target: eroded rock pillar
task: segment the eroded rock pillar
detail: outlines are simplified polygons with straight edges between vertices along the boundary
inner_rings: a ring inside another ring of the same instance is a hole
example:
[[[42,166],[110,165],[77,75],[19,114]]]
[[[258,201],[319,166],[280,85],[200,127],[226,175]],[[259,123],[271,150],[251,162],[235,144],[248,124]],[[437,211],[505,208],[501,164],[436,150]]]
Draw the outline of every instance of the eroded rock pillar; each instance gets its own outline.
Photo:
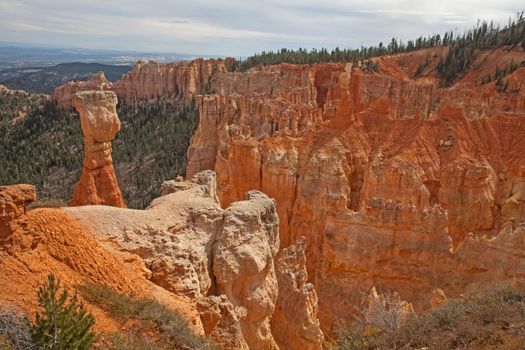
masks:
[[[82,174],[80,180],[75,189],[73,197],[70,203],[72,206],[87,205],[107,205],[119,207],[126,207],[116,178],[112,160],[112,147],[111,142],[120,129],[120,121],[116,112],[117,96],[113,91],[86,91],[76,93],[72,98],[73,106],[79,111],[84,141],[84,158]]]

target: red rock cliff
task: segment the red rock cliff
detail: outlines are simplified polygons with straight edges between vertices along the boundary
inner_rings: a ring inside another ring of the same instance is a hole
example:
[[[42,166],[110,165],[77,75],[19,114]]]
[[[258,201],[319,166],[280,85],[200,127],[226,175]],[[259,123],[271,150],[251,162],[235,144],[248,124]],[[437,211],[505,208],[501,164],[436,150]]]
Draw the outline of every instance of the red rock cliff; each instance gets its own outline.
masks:
[[[198,59],[191,61],[184,61],[175,63],[161,64],[151,61],[140,60],[129,73],[124,76],[121,80],[115,83],[113,88],[121,100],[128,102],[150,100],[160,97],[179,98],[189,99],[198,94],[205,92],[209,87],[209,81],[212,75],[218,72],[225,72],[228,66],[232,63],[231,59]]]
[[[418,59],[428,53],[421,52],[377,59],[378,70],[370,74],[350,64],[321,64],[310,66],[282,65],[253,69],[245,73],[216,73],[209,82],[215,94],[197,97],[200,123],[188,151],[188,176],[205,169],[215,169],[218,177],[218,193],[223,206],[240,199],[247,190],[258,189],[276,199],[280,219],[281,247],[286,248],[301,236],[306,237],[307,274],[317,290],[322,327],[329,331],[335,319],[350,319],[353,308],[374,285],[380,290],[395,290],[419,310],[425,307],[433,289],[440,288],[452,297],[480,283],[510,278],[525,268],[523,248],[518,241],[522,239],[525,214],[525,91],[497,92],[494,83],[478,86],[479,79],[497,65],[517,58],[525,60],[524,51],[501,51],[480,54],[476,67],[452,87],[442,88],[433,72],[438,58],[432,60],[422,77],[414,77]],[[511,87],[525,80],[525,67],[507,77]],[[441,49],[432,49],[432,57],[438,57]]]
[[[141,62],[113,88],[122,100],[129,102],[159,98],[196,98],[201,120],[188,151],[187,177],[209,168],[217,171],[217,191],[223,207],[241,199],[249,190],[258,189],[276,199],[280,222],[281,258],[300,237],[305,237],[306,274],[300,266],[295,268],[298,284],[313,283],[316,291],[303,298],[287,296],[277,300],[278,306],[310,304],[317,294],[322,329],[330,333],[336,320],[350,320],[355,308],[374,286],[379,292],[396,291],[419,311],[427,307],[433,291],[439,288],[451,298],[489,282],[508,279],[525,271],[525,91],[520,85],[525,79],[525,68],[520,68],[505,78],[509,83],[508,92],[498,92],[494,82],[479,86],[482,77],[511,62],[525,61],[524,51],[500,49],[481,53],[469,73],[449,88],[442,88],[436,73],[436,65],[445,48],[437,48],[377,59],[377,72],[367,72],[350,64],[282,65],[254,68],[247,72],[227,72],[225,61],[202,60],[168,65]],[[293,333],[295,338],[285,339],[276,331],[276,339],[316,347],[323,334],[316,329],[315,312],[304,314]],[[279,309],[273,329],[289,319],[288,311]],[[283,273],[279,288],[298,290]],[[420,62],[428,57],[430,61],[421,74],[416,74]]]

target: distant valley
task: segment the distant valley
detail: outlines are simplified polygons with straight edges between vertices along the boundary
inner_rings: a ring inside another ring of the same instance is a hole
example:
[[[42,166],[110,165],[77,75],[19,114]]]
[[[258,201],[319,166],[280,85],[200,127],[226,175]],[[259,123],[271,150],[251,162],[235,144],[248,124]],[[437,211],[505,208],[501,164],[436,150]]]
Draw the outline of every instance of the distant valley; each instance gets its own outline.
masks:
[[[113,82],[120,79],[139,59],[152,60],[159,62],[170,62],[184,60],[190,60],[196,57],[192,54],[155,52],[151,53],[136,51],[127,51],[50,47],[40,47],[36,45],[4,42],[0,42],[0,84],[12,89],[18,89],[33,93],[40,93],[51,94],[55,88],[69,81],[90,79],[92,75],[99,71],[103,71],[107,79]]]
[[[124,65],[110,65],[95,63],[88,63],[74,62],[72,63],[65,63],[50,67],[33,67],[11,68],[0,71],[0,84],[12,89],[22,90],[33,93],[40,93],[51,94],[56,87],[60,86],[69,81],[76,80],[87,80],[99,71],[103,71],[108,80],[113,81],[119,80],[122,76],[130,70],[132,66]]]

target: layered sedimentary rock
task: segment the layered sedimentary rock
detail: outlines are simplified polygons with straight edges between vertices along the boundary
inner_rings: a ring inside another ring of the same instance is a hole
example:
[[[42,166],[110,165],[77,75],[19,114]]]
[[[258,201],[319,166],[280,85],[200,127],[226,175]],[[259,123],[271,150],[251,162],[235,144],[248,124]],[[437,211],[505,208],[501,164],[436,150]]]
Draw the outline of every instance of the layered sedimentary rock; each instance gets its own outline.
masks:
[[[188,177],[210,168],[217,172],[217,187],[177,181],[168,183],[162,188],[167,197],[201,188],[214,208],[199,204],[178,217],[219,233],[225,213],[217,204],[217,196],[223,208],[244,198],[246,193],[256,188],[276,200],[280,232],[280,249],[277,265],[285,251],[292,255],[297,238],[305,236],[305,269],[287,267],[296,278],[277,272],[278,288],[298,292],[310,283],[316,288],[308,294],[290,294],[277,299],[276,319],[290,320],[288,305],[303,305],[313,312],[297,315],[298,328],[290,329],[290,333],[304,338],[294,344],[315,344],[315,293],[319,299],[319,316],[324,334],[337,330],[334,321],[351,322],[355,310],[374,286],[381,292],[398,291],[401,299],[411,303],[418,312],[430,307],[429,300],[438,287],[449,299],[493,281],[509,279],[524,272],[525,165],[525,90],[518,88],[525,77],[523,66],[504,78],[509,82],[508,92],[498,91],[494,83],[479,85],[479,81],[498,66],[525,60],[525,54],[519,49],[481,52],[471,70],[451,87],[442,88],[435,66],[447,48],[437,48],[375,59],[377,70],[369,71],[353,64],[281,65],[255,68],[245,72],[230,72],[221,61],[204,61],[167,65],[143,62],[113,87],[122,100],[130,103],[157,99],[195,99],[200,115],[199,125],[188,151]],[[250,337],[242,320],[256,320],[246,314],[247,296],[226,282],[222,288],[214,279],[213,246],[204,229],[193,234],[180,224],[168,229],[148,224],[146,228],[134,229],[126,217],[109,241],[118,241],[117,248],[141,253],[155,282],[172,290],[199,298],[203,323],[208,333],[230,348],[233,341],[240,348],[247,348]],[[180,240],[178,248],[163,248],[171,239],[162,232],[169,231]],[[266,288],[260,305],[272,299],[272,288]],[[422,74],[415,73],[426,56],[431,58]],[[146,213],[150,214],[164,205],[161,197]],[[259,344],[273,345],[273,341],[258,335]],[[275,328],[274,337],[279,344],[286,342]],[[253,323],[267,330],[264,317]],[[151,241],[135,241],[146,231]],[[300,333],[301,327],[312,327],[309,334]],[[226,340],[224,329],[235,335]],[[99,232],[112,231],[109,224]]]
[[[220,207],[216,193],[216,181],[214,172],[208,171],[196,174],[191,181],[175,181],[163,187],[165,195],[154,200],[148,208],[143,211],[97,206],[68,208],[67,211],[92,231],[106,246],[116,250],[139,255],[147,267],[149,279],[156,284],[178,295],[184,295],[197,299],[204,331],[218,343],[229,349],[278,349],[270,330],[270,320],[274,310],[277,296],[277,280],[275,274],[274,257],[279,248],[279,224],[274,201],[261,192],[253,191],[246,194],[245,200],[232,203],[226,210]]]
[[[191,61],[184,61],[175,63],[161,64],[151,61],[140,60],[128,74],[124,75],[122,79],[114,84],[113,89],[118,95],[120,100],[130,103],[137,101],[146,101],[161,97],[166,98],[178,98],[189,99],[208,90],[209,90],[209,82],[213,74],[220,72],[225,72],[232,63],[232,59],[198,59]]]
[[[188,175],[207,169],[216,169],[218,181],[218,195],[223,206],[241,198],[246,191],[257,189],[276,199],[280,223],[281,247],[286,248],[303,235],[306,239],[306,262],[309,279],[315,286],[319,300],[321,322],[324,330],[334,330],[334,319],[350,320],[354,309],[374,285],[380,290],[395,290],[418,310],[426,309],[432,290],[440,287],[449,298],[493,280],[509,279],[525,270],[524,254],[520,246],[521,224],[525,219],[525,92],[517,88],[508,93],[497,91],[494,83],[479,85],[479,79],[497,64],[502,65],[525,56],[521,50],[481,53],[472,71],[450,88],[442,88],[431,66],[420,78],[415,76],[418,59],[430,53],[435,66],[442,51],[438,49],[376,59],[377,71],[369,72],[351,64],[321,64],[309,66],[278,65],[253,69],[244,73],[220,73],[213,75],[210,85],[214,93],[196,97],[201,119],[188,151]],[[521,68],[505,78],[516,88],[525,78],[525,68]]]
[[[16,228],[15,224],[19,218],[25,215],[27,205],[36,200],[36,188],[32,185],[20,184],[22,185],[0,186],[0,246],[4,246],[10,243],[11,236]]]
[[[102,90],[106,91],[112,89],[112,83],[106,79],[104,72],[101,71],[93,75],[91,79],[86,81],[75,81],[69,82],[55,89],[52,98],[56,104],[64,109],[68,110],[74,108],[73,101],[73,96],[78,92],[96,90]]]
[[[279,291],[275,311],[272,317],[272,334],[282,349],[301,349],[310,350],[321,349],[324,339],[324,335],[320,328],[320,323],[317,318],[318,308],[318,301],[316,292],[313,284],[309,283],[306,268],[305,245],[304,238],[300,238],[292,245],[282,250],[276,261],[276,273],[279,287]]]
[[[120,128],[120,121],[116,113],[117,96],[112,91],[83,91],[75,94],[72,99],[73,104],[79,113],[84,140],[84,158],[81,178],[74,191],[73,197],[70,204],[74,206],[100,204],[121,207],[126,207],[116,178],[111,154],[112,150],[111,142]]]
[[[90,80],[69,82],[55,89],[52,98],[57,105],[65,110],[73,108],[73,96],[78,92],[95,90],[114,91],[122,102],[131,103],[154,100],[158,98],[171,99],[182,99],[189,100],[198,95],[210,91],[211,80],[214,75],[228,70],[233,63],[232,58],[227,59],[198,59],[190,61],[183,61],[175,63],[161,64],[151,61],[139,60],[130,72],[124,75],[122,79],[113,84],[107,80],[103,72],[97,72]]]

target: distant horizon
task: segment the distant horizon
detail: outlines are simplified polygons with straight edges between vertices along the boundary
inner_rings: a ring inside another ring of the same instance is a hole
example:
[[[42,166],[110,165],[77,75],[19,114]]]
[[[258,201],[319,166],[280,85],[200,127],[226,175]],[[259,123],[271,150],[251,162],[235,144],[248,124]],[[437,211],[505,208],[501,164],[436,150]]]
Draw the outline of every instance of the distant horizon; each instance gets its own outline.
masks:
[[[428,1],[398,0],[394,2],[385,0],[327,0],[320,3],[313,0],[259,0],[226,0],[219,2],[208,0],[181,1],[151,0],[146,4],[136,0],[123,0],[116,2],[97,0],[73,3],[56,0],[27,0],[23,2],[11,0],[0,0],[0,30],[7,42],[69,48],[156,53],[187,53],[196,57],[246,57],[262,51],[275,51],[282,48],[357,48],[389,41],[393,37],[405,42],[416,38],[453,30],[461,32],[474,26],[478,20],[492,21],[503,26],[508,19],[524,9],[522,3],[515,0],[485,1]]]
[[[56,50],[84,50],[101,52],[114,53],[151,54],[167,54],[174,55],[195,56],[199,56],[193,53],[179,52],[156,51],[148,50],[109,49],[91,47],[72,46],[66,45],[45,43],[25,42],[0,41],[0,49],[3,47],[24,48],[28,48]],[[204,55],[207,57],[221,57],[218,55],[213,55]]]

